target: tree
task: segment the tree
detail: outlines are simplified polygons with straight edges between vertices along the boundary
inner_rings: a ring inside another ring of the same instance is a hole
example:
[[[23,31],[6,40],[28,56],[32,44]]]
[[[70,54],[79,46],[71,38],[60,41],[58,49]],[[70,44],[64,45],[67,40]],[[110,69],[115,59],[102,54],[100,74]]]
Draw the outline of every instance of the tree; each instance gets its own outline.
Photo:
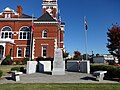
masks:
[[[63,52],[63,58],[64,58],[68,57],[69,53],[65,52]]]
[[[120,26],[118,25],[111,25],[113,26],[109,29],[108,30],[107,35],[108,39],[106,40],[108,40],[107,47],[109,52],[113,55],[119,58],[120,60]]]
[[[82,57],[80,52],[78,51],[74,51],[74,55],[73,59],[76,60],[82,60]]]
[[[82,56],[83,60],[90,60],[91,56],[92,55],[87,54],[87,58],[86,59],[86,54],[83,54]]]
[[[1,62],[1,65],[12,65],[12,60],[10,55],[7,55],[5,59]]]
[[[98,53],[97,52],[96,57],[99,57],[101,55]]]

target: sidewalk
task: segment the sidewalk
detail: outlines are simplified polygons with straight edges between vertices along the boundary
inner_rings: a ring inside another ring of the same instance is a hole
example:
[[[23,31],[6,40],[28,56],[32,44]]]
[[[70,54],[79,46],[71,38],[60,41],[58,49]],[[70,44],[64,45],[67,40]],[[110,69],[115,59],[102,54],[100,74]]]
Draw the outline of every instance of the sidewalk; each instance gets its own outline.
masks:
[[[104,80],[100,82],[95,80],[95,78],[90,74],[81,73],[77,72],[66,72],[66,74],[61,76],[52,76],[51,74],[45,73],[38,73],[27,75],[29,74],[24,74],[20,75],[20,79],[21,79],[20,81],[16,82],[10,79],[10,76],[3,77],[6,78],[1,80],[0,79],[0,84],[9,83],[119,83],[115,81]]]

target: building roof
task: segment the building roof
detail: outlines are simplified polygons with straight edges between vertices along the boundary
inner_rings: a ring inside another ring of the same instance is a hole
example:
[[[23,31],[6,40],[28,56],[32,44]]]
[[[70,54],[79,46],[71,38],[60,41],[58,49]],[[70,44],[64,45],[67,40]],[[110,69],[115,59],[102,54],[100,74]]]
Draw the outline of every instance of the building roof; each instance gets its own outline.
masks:
[[[33,17],[25,14],[21,14],[23,15],[18,18],[31,18]]]
[[[36,20],[39,21],[44,21],[42,22],[47,21],[53,22],[57,20],[53,19],[53,17],[47,12],[45,13],[40,17]]]

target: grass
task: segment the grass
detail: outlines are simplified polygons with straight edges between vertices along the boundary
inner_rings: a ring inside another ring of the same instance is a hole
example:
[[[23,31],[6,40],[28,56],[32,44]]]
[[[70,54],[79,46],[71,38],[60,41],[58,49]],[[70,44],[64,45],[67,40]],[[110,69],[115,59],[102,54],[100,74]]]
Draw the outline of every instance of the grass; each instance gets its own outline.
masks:
[[[75,84],[1,84],[0,86],[0,90],[120,90],[120,84],[77,84],[73,83]]]
[[[25,65],[0,65],[0,70],[4,71],[3,72],[3,76],[7,75],[8,73],[7,72],[11,71],[11,68],[16,67],[25,67]]]

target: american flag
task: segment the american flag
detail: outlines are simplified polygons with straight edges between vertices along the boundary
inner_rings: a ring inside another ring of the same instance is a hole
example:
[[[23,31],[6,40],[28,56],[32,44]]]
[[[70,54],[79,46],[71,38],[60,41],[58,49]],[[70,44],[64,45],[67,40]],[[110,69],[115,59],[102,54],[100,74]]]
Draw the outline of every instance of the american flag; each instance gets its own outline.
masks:
[[[87,24],[86,17],[84,17],[84,27],[86,31],[88,28]]]
[[[62,29],[61,28],[61,20],[60,13],[60,9],[58,12],[57,18],[58,26],[58,30]]]
[[[34,22],[32,17],[32,32],[34,32]]]

